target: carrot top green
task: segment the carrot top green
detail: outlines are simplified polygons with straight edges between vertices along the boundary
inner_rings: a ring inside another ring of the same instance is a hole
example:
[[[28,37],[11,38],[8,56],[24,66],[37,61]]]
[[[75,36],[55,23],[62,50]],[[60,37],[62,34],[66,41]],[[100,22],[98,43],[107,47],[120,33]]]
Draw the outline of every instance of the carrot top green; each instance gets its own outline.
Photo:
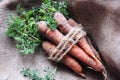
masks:
[[[27,11],[23,8],[21,7],[23,6],[18,5],[16,11],[17,9],[17,12],[18,16],[14,17],[11,15],[7,22],[7,23],[9,27],[6,33],[8,36],[15,39],[17,43],[16,46],[16,47],[21,50],[19,51],[23,54],[30,54],[34,53],[37,46],[41,45],[41,44],[43,40],[43,36],[38,33],[38,29],[37,24],[39,21],[46,21],[49,28],[53,30],[57,28],[56,22],[53,18],[54,13],[57,11],[61,12],[62,13],[67,16],[68,16],[67,5],[65,1],[59,2],[51,0],[43,0],[43,1],[42,5],[35,7],[34,6],[31,10]]]
[[[53,70],[52,70],[48,67],[44,70],[45,74],[44,76],[41,76],[39,70],[36,69],[32,70],[29,68],[24,68],[21,72],[25,78],[26,77],[27,77],[31,80],[56,80],[54,79],[56,72],[57,68],[56,68]]]

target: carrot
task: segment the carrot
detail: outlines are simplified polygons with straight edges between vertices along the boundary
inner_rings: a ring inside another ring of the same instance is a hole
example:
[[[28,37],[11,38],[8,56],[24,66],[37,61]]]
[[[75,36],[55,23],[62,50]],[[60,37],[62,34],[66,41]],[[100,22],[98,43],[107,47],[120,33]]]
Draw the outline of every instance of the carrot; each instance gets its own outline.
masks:
[[[93,46],[89,38],[90,37],[84,36],[85,39],[84,39],[89,45],[88,44],[89,48],[88,49],[92,48],[91,49],[90,51],[89,49],[90,53],[92,49],[93,52],[96,57],[100,60],[101,60],[99,55],[95,48]],[[68,23],[73,27],[78,25],[77,22],[76,22],[72,19],[68,19]]]
[[[81,48],[76,45],[75,44],[69,52],[69,54],[70,54],[75,57],[79,59],[81,61],[90,66],[95,70],[98,71],[102,71],[103,69],[104,68],[100,65],[96,63],[98,62],[94,61],[94,59],[90,58]],[[44,22],[46,21],[42,21],[40,22],[38,28],[39,26],[39,31],[43,34],[50,40],[57,45],[58,45],[64,36],[64,35],[57,30],[57,29],[53,31],[48,28],[46,23]]]
[[[70,20],[69,18],[67,22],[72,26],[73,26],[73,27],[78,25],[71,17]]]
[[[69,55],[65,55],[63,59],[61,60],[61,64],[62,63],[67,66],[75,72],[81,76],[81,77],[86,78],[84,74],[83,73],[82,66],[74,59],[70,56]],[[44,41],[42,44],[43,49],[47,52],[50,57],[50,55],[53,49],[57,49],[56,46],[51,43],[47,41]],[[59,50],[56,51],[59,52]]]
[[[101,61],[100,55],[99,54],[92,44],[89,37],[86,36],[86,38],[88,42],[89,45],[94,53],[94,54],[98,59],[99,60]]]
[[[54,17],[57,22],[59,30],[63,33],[66,34],[71,30],[74,28],[72,27],[71,26],[68,22],[67,19],[63,16],[64,15],[58,12],[56,12],[54,16]],[[83,50],[91,57],[96,60],[99,64],[99,65],[103,65],[99,62],[101,61],[98,61],[98,60],[95,56],[92,50],[87,41],[85,36],[82,37],[82,38],[78,40],[78,43]],[[79,36],[77,35],[74,37],[76,38]],[[77,24],[76,22],[75,24]]]

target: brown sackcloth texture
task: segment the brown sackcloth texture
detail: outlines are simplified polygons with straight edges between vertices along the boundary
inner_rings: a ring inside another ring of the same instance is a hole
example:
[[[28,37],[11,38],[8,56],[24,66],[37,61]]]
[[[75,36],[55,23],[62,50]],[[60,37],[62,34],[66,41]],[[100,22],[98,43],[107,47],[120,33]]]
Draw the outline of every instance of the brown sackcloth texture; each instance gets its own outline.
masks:
[[[13,10],[9,10],[8,7],[5,7],[13,0],[2,0],[4,1],[0,2],[0,80],[29,80],[25,78],[20,74],[20,71],[25,67],[31,67],[32,69],[36,69],[40,70],[40,71],[43,76],[42,72],[43,74],[43,69],[48,66],[52,68],[56,67],[57,65],[58,67],[57,73],[55,78],[57,79],[55,80],[103,80],[103,79],[100,74],[95,72],[95,71],[88,69],[84,68],[84,71],[87,76],[87,79],[82,79],[81,77],[74,73],[69,69],[65,66],[60,64],[55,64],[48,60],[46,54],[42,49],[38,49],[36,53],[32,55],[28,55],[24,56],[21,54],[20,54],[18,49],[16,49],[15,45],[15,41],[12,39],[11,39],[5,35],[5,31],[6,32],[8,27],[6,23],[6,19],[8,18],[10,13],[12,13],[16,15],[15,11]],[[109,70],[108,69],[107,67],[108,75],[108,79],[111,80],[118,80],[114,73]],[[14,4],[16,4],[15,2]],[[14,6],[13,4],[12,6]]]

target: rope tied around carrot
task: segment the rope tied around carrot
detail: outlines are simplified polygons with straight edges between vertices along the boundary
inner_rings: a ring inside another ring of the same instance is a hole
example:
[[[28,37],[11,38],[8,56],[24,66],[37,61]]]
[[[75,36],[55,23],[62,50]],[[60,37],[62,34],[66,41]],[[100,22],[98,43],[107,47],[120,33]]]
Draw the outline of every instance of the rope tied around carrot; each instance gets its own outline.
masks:
[[[67,33],[65,37],[64,35],[64,37],[60,42],[57,47],[57,48],[59,51],[58,53],[56,49],[53,49],[50,56],[49,55],[49,59],[54,61],[57,62],[61,61],[65,55],[69,52],[69,49],[70,51],[74,44],[75,45],[78,41],[79,39],[87,34],[83,29],[84,28],[80,26],[82,25],[80,24],[76,26],[71,30],[70,30],[68,34]],[[75,36],[78,35],[78,36],[76,39]]]
[[[58,12],[57,11],[54,15],[54,17],[57,23],[57,26],[58,28],[54,30],[50,30],[48,27],[48,26],[45,21],[40,21],[38,26],[39,30],[45,37],[51,41],[52,42],[44,41],[42,45],[43,49],[46,51],[49,56],[49,59],[56,62],[60,62],[64,64],[70,68],[75,72],[84,78],[85,78],[85,76],[83,72],[82,66],[73,58],[75,58],[82,62],[88,66],[89,66],[94,70],[103,74],[104,78],[104,80],[107,80],[107,73],[105,68],[101,61],[100,57],[98,53],[92,45],[90,40],[86,39],[88,38],[86,34],[87,34],[84,30],[82,26],[74,21],[68,21],[64,16],[64,15]],[[78,45],[75,44],[78,43]]]

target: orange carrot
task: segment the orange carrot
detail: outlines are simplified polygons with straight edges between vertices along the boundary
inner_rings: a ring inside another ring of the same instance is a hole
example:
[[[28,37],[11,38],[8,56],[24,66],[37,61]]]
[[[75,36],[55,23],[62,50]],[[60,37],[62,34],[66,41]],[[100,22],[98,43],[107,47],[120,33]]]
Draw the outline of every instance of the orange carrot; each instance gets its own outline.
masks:
[[[101,61],[100,55],[99,54],[92,44],[89,37],[86,36],[86,38],[88,42],[89,45],[94,53],[94,54],[98,59],[99,60]]]
[[[63,59],[62,58],[61,63],[65,64],[67,66],[71,69],[82,77],[85,78],[85,75],[83,74],[81,65],[74,59],[70,56],[69,55],[65,55]],[[43,49],[47,52],[50,57],[50,55],[53,49],[57,49],[56,46],[51,43],[47,41],[44,41],[42,44]],[[59,50],[56,51],[59,52]]]
[[[90,58],[81,48],[76,45],[75,44],[69,52],[69,54],[70,54],[75,57],[77,58],[86,64],[90,66],[95,70],[98,71],[102,71],[103,70],[103,66],[96,63],[98,62],[94,61],[94,59]],[[46,21],[42,21],[38,24],[40,25],[38,26],[41,33],[43,33],[48,39],[49,37],[49,41],[50,40],[57,45],[58,45],[64,36],[64,35],[57,30],[57,29],[53,31],[48,28],[46,23],[44,22]]]
[[[66,34],[71,30],[74,28],[72,27],[71,26],[68,22],[67,19],[63,16],[64,15],[58,12],[56,12],[54,16],[54,17],[57,22],[59,30],[63,33]],[[87,41],[85,37],[83,36],[78,42],[81,48],[91,57],[97,61],[99,60],[95,57],[95,56],[92,50]],[[74,37],[76,38],[79,36],[77,35]],[[100,65],[101,65],[101,64],[99,61]],[[75,24],[77,24],[76,22]]]
[[[93,46],[89,38],[90,37],[84,36],[84,40],[89,44],[90,48],[89,49],[91,48],[92,49],[88,51],[92,52],[90,51],[92,50],[95,56],[100,60],[101,60],[99,55],[95,48]],[[68,22],[72,27],[79,25],[77,23],[77,21],[76,23],[73,19],[69,19]],[[79,44],[80,44],[80,43],[79,42]]]
[[[73,27],[78,25],[71,17],[69,20],[68,18],[68,22],[72,27],[73,25]]]

